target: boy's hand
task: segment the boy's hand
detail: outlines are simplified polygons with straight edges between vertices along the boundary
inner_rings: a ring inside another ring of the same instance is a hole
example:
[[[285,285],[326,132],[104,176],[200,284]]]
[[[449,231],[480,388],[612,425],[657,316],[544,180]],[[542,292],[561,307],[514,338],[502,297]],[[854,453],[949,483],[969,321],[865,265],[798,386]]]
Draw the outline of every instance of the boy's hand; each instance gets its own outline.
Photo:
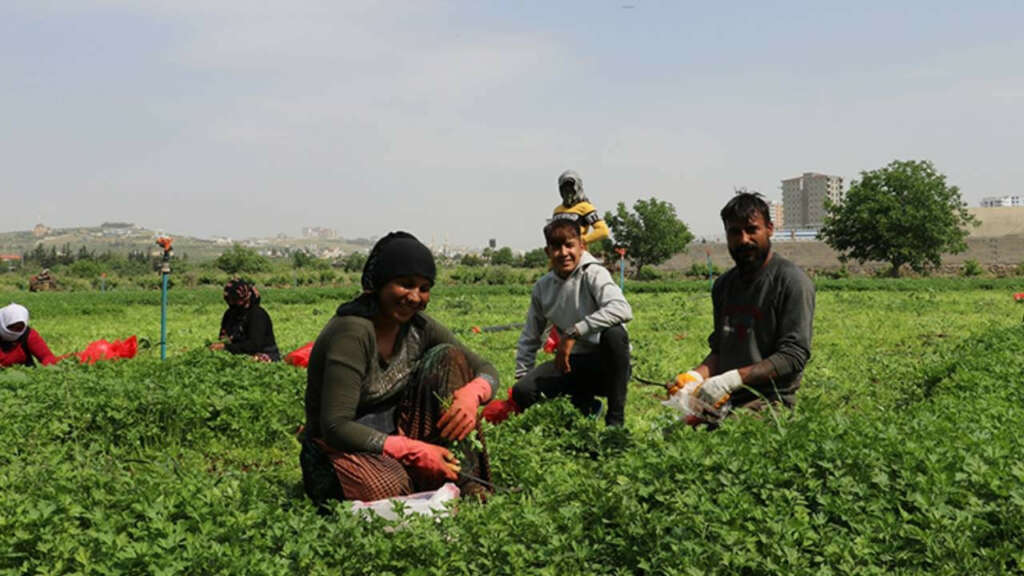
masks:
[[[569,360],[572,349],[575,343],[575,338],[567,335],[567,336],[561,339],[556,350],[555,365],[556,367],[561,373],[566,374],[571,372],[571,368]]]

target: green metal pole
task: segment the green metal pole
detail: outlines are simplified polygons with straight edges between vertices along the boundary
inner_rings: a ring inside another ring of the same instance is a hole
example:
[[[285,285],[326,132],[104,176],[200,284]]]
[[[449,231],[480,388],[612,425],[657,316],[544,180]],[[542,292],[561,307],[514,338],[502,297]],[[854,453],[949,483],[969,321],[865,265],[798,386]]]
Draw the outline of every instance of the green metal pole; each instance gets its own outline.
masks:
[[[624,291],[624,267],[625,269],[624,257],[620,255],[620,290]]]

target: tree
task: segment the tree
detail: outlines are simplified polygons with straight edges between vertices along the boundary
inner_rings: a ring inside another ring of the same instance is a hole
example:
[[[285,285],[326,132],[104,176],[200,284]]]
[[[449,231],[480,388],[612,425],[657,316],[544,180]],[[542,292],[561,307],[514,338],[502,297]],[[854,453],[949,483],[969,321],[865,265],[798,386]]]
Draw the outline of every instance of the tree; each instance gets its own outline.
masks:
[[[490,260],[491,265],[504,265],[511,266],[515,264],[515,256],[510,247],[502,247],[492,253]]]
[[[470,267],[476,267],[483,266],[484,262],[483,258],[474,254],[468,253],[463,255],[460,260],[460,265]]]
[[[270,265],[268,260],[254,250],[234,243],[231,248],[223,253],[216,259],[214,263],[216,267],[229,274],[262,272],[268,269]]]
[[[628,212],[623,202],[618,202],[615,214],[606,211],[605,220],[611,229],[616,244],[624,246],[627,252],[626,256],[635,266],[634,274],[639,275],[644,265],[655,265],[663,262],[673,255],[684,250],[693,237],[686,224],[677,218],[674,206],[670,203],[651,198],[650,200],[638,200],[633,206],[634,213]]]
[[[606,237],[587,245],[587,250],[596,257],[601,258],[612,258],[613,254],[614,244],[610,238]]]
[[[529,268],[537,268],[546,267],[549,261],[549,260],[544,248],[536,248],[525,253],[522,260],[523,266]]]
[[[979,223],[968,212],[957,187],[947,185],[945,176],[937,172],[930,161],[894,161],[883,168],[861,173],[861,181],[853,181],[844,201],[836,204],[827,201],[825,223],[819,234],[826,243],[841,254],[842,261],[852,258],[862,263],[866,261],[882,261],[891,263],[890,276],[898,277],[902,266],[906,264],[916,272],[923,272],[928,265],[939,267],[942,253],[954,254],[966,250],[967,227]]]
[[[292,266],[297,269],[302,268],[326,269],[329,265],[326,261],[319,258],[315,255],[303,249],[299,249],[292,252]]]
[[[85,260],[91,260],[95,258],[95,252],[89,251],[85,245],[82,245],[79,250],[76,257],[76,261]]]
[[[361,272],[368,257],[368,255],[362,252],[356,251],[352,251],[344,260],[344,269],[349,272]]]

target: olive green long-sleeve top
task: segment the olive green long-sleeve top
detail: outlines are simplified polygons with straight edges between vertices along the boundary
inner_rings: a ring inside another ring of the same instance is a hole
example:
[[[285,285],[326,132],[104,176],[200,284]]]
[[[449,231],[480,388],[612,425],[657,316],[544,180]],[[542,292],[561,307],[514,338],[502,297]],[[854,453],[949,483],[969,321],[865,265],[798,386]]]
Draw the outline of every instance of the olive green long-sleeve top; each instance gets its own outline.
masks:
[[[321,438],[331,447],[341,451],[381,453],[387,434],[372,427],[357,421],[361,416],[386,410],[397,404],[401,392],[413,377],[424,353],[438,344],[453,344],[463,352],[473,372],[491,383],[492,397],[498,386],[498,375],[493,366],[468,349],[446,328],[425,314],[420,313],[404,326],[397,337],[392,357],[387,363],[379,356],[373,322],[368,318],[356,315],[334,316],[327,324],[315,342],[309,360],[305,400],[307,433],[312,437]]]

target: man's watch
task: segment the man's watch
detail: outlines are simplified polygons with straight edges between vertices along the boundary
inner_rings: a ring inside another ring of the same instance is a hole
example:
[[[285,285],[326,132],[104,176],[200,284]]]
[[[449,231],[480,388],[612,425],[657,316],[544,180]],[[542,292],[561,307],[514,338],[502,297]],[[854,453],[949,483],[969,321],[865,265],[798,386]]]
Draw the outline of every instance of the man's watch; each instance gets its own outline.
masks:
[[[579,339],[579,333],[574,324],[568,328],[565,332],[565,337],[569,339],[575,339],[573,340]]]

